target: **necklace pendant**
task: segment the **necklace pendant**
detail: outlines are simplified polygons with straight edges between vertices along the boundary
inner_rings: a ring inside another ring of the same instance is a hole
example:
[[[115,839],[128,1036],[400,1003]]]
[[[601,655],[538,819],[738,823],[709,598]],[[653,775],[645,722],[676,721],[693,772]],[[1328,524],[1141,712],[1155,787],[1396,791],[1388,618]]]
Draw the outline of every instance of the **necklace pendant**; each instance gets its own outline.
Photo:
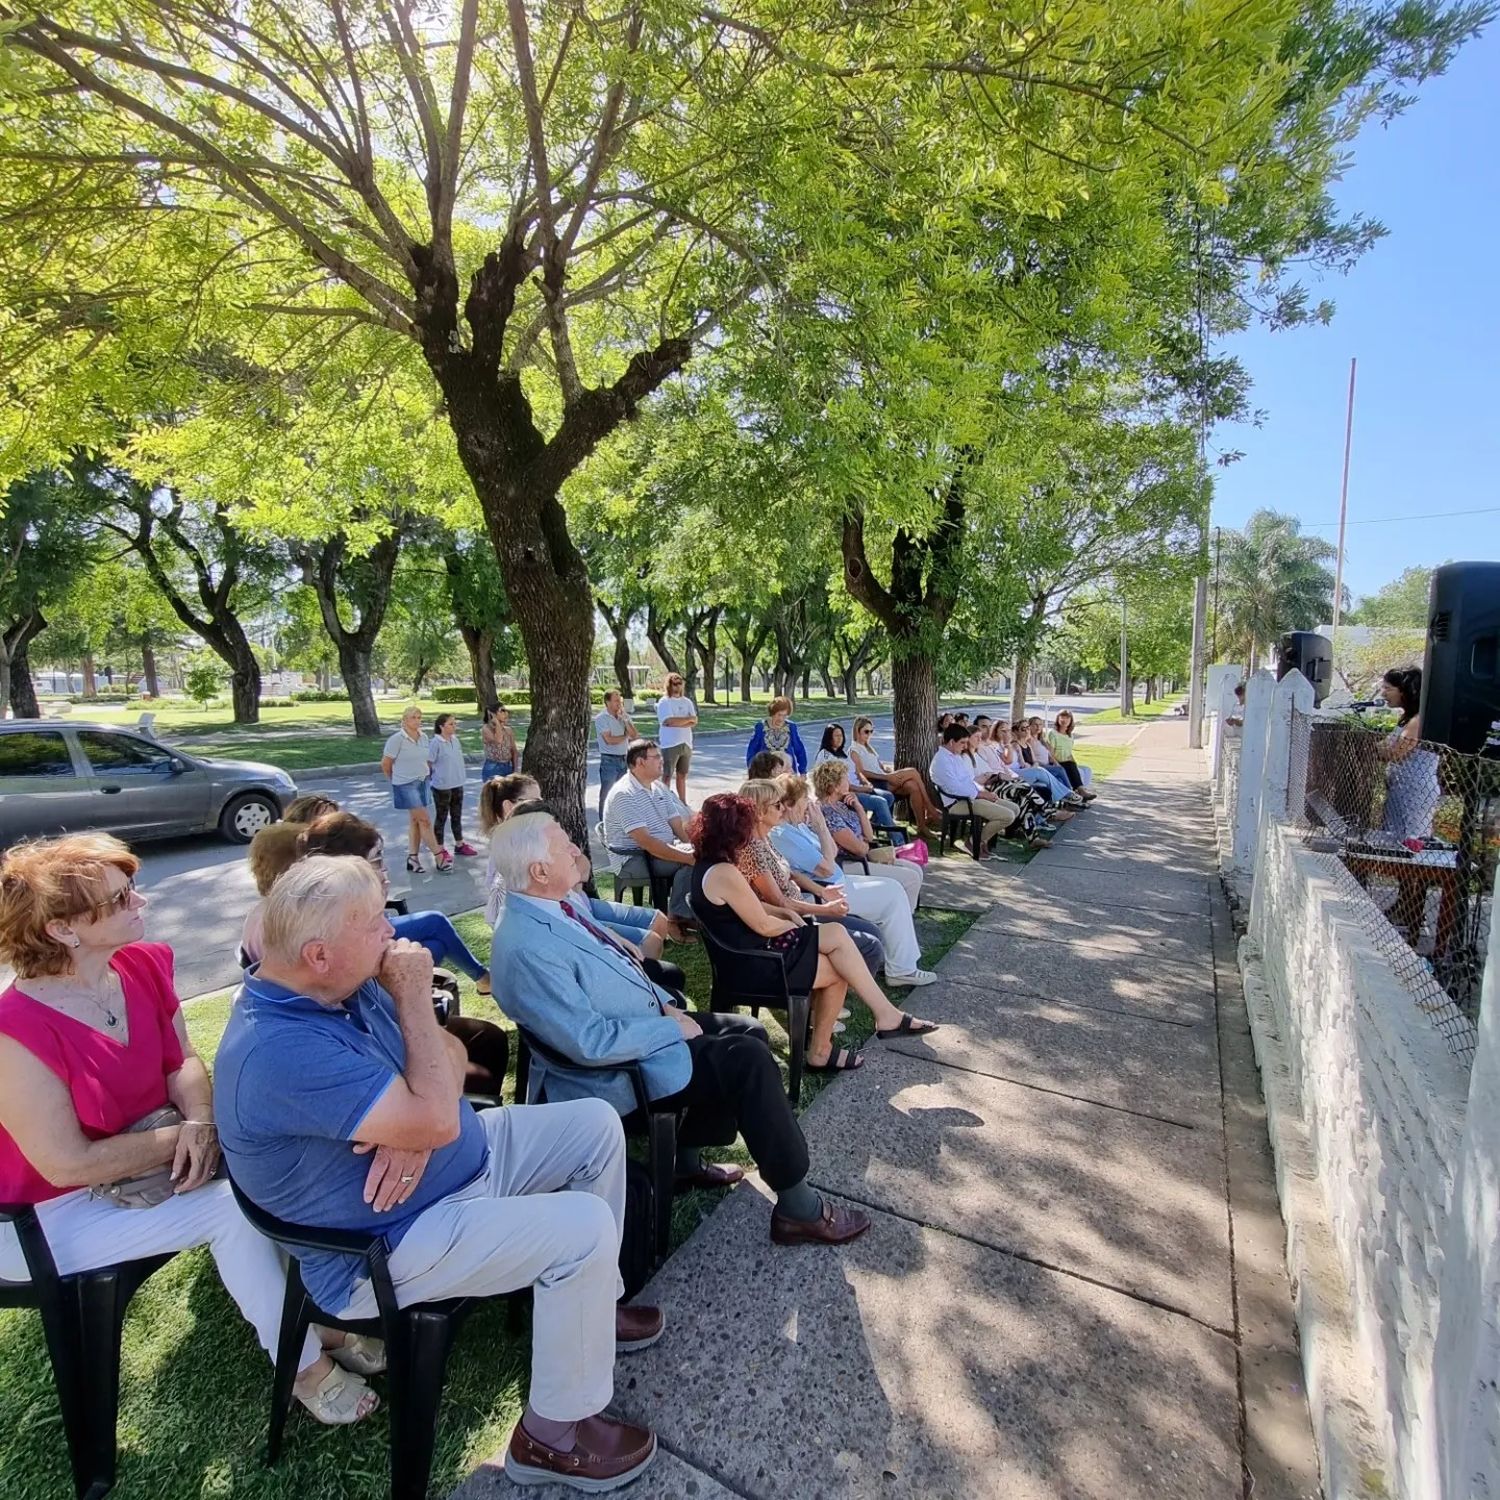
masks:
[[[108,1026],[112,1028],[116,1027],[118,1023],[118,1017],[112,1011],[106,1010],[105,1019]]]

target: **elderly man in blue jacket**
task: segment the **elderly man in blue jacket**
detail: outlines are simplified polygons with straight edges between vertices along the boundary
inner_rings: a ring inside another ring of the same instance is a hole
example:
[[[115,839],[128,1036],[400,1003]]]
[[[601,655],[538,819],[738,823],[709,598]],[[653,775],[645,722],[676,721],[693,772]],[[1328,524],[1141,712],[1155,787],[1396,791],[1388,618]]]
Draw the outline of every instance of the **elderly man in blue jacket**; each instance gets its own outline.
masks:
[[[514,816],[497,830],[491,843],[495,867],[508,889],[504,912],[493,939],[491,972],[494,997],[505,1013],[555,1051],[591,1068],[587,1073],[552,1067],[536,1057],[530,1077],[532,1096],[558,1101],[588,1097],[606,1098],[623,1117],[635,1109],[634,1093],[624,1073],[606,1071],[610,1063],[639,1062],[652,1101],[671,1100],[685,1109],[679,1174],[689,1185],[724,1186],[740,1177],[738,1170],[702,1163],[701,1147],[728,1144],[740,1133],[776,1200],[770,1235],[777,1244],[844,1243],[869,1228],[867,1215],[825,1203],[806,1182],[809,1160],[804,1137],[782,1087],[780,1072],[759,1023],[741,1016],[686,1012],[646,975],[631,947],[597,925],[573,888],[578,850],[556,819],[540,812]]]

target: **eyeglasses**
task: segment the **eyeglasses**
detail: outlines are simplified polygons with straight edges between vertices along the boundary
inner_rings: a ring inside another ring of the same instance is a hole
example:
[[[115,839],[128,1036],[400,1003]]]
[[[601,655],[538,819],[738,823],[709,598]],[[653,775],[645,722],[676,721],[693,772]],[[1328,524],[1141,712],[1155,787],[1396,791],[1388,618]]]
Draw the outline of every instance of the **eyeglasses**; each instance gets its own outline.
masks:
[[[137,891],[135,880],[131,877],[120,890],[104,900],[84,908],[75,915],[91,917],[96,920],[105,920],[130,908],[132,899]]]

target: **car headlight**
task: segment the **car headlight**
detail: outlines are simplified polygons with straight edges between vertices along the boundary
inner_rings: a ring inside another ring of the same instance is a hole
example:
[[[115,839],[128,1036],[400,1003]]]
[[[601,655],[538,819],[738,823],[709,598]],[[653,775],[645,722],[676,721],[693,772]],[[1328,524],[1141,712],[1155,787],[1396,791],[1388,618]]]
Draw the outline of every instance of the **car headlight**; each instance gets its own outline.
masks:
[[[289,791],[295,791],[295,784],[294,780],[290,774],[284,771],[277,771],[276,783],[281,789]]]

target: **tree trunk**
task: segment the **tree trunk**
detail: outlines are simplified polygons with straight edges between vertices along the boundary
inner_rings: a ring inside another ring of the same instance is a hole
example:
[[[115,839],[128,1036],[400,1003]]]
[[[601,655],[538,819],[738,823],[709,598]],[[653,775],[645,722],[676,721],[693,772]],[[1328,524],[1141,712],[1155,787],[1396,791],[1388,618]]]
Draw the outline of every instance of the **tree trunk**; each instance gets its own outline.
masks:
[[[810,698],[811,672],[810,666],[804,664],[801,677],[801,683],[800,700],[805,703]]]
[[[381,727],[375,707],[371,677],[371,650],[358,644],[352,635],[347,635],[337,643],[341,675],[353,712],[354,733],[360,737],[374,738],[381,734]]]
[[[81,669],[83,681],[83,692],[86,697],[94,697],[97,693],[97,685],[93,652],[89,650],[83,654]]]
[[[14,718],[40,718],[41,714],[29,663],[29,639],[24,639],[11,655],[11,675],[9,687],[9,700]]]
[[[1010,708],[1010,721],[1014,722],[1026,716],[1032,661],[1029,651],[1018,649],[1013,668],[1013,678]]]
[[[763,664],[757,668],[760,679],[760,690],[764,693],[769,693],[773,691],[773,685],[776,681],[772,671],[767,669]]]
[[[655,605],[648,605],[646,631],[648,640],[663,663],[668,673],[683,673],[666,633],[667,625],[658,615]]]
[[[718,622],[723,606],[717,606],[709,612],[699,636],[699,649],[702,661],[705,690],[705,701],[710,704],[715,703],[715,682],[718,652],[717,647]]]
[[[634,696],[634,686],[630,671],[631,647],[629,637],[629,627],[634,611],[623,606],[616,610],[603,600],[597,600],[598,606],[611,631],[613,640],[613,668],[618,688],[624,700],[631,701]]]
[[[0,704],[8,704],[14,718],[39,718],[40,710],[30,673],[29,660],[29,643],[47,624],[40,610],[33,608],[29,613],[13,621],[0,637]]]
[[[875,669],[871,668],[866,670],[864,674],[865,678],[866,696],[871,697],[877,696],[875,680]]]
[[[818,669],[826,698],[833,700],[839,696],[831,675],[828,662],[821,663]]]
[[[935,660],[928,652],[913,647],[902,653],[902,641],[893,641],[892,669],[894,698],[895,765],[916,767],[925,774],[937,747],[936,723],[938,712]]]
[[[143,641],[141,646],[142,656],[142,672],[147,696],[155,699],[160,697],[156,658],[154,648],[148,641]]]
[[[355,733],[361,737],[376,737],[382,732],[374,704],[371,670],[374,643],[387,611],[391,582],[403,535],[398,520],[391,531],[377,542],[364,559],[371,571],[358,625],[352,630],[343,624],[338,611],[339,598],[346,593],[340,571],[347,559],[347,538],[340,533],[315,546],[302,546],[294,554],[302,569],[304,582],[312,587],[319,604],[322,621],[339,657],[340,671],[352,709]]]
[[[500,701],[493,660],[494,631],[459,622],[459,630],[469,656],[471,675],[480,711],[485,712]]]
[[[225,644],[231,667],[231,690],[234,720],[238,725],[258,722],[262,680],[260,667],[249,642],[242,630],[227,635]]]
[[[857,669],[851,668],[842,674],[843,691],[846,704],[852,708],[857,705],[857,680],[858,674]]]

